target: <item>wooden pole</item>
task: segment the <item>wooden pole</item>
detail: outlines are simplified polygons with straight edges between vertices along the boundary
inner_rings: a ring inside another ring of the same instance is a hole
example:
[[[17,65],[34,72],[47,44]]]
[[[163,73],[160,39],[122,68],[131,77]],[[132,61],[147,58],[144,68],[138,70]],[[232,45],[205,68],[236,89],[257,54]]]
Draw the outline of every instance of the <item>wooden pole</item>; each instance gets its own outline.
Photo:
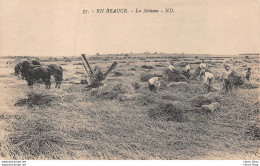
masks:
[[[115,61],[114,62],[106,72],[104,75],[105,77],[116,67],[118,63]]]
[[[93,72],[85,56],[85,54],[82,54],[82,56],[87,65],[90,70],[91,75],[93,75]]]

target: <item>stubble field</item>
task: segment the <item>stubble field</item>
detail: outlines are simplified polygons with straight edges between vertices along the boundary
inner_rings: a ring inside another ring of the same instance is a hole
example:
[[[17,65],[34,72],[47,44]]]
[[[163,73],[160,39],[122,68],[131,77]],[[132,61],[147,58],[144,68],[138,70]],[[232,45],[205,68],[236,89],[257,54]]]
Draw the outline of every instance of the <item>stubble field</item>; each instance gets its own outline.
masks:
[[[168,67],[170,59],[156,59],[138,58],[116,59],[118,65],[103,82],[104,86],[88,90],[84,84],[72,84],[72,82],[79,83],[85,69],[79,64],[83,61],[74,61],[70,62],[49,60],[40,63],[45,65],[53,63],[61,65],[64,70],[64,82],[60,89],[54,89],[54,83],[50,90],[45,90],[44,85],[35,86],[33,90],[28,88],[25,80],[20,79],[14,75],[14,65],[19,62],[12,59],[1,59],[0,82],[0,127],[0,159],[82,159],[86,160],[93,159],[214,159],[259,159],[259,142],[260,138],[259,123],[259,58],[246,59],[242,58],[204,58],[205,62],[217,78],[213,85],[213,92],[207,93],[205,87],[201,84],[199,79],[194,79],[179,83],[167,84],[157,93],[150,92],[147,85],[147,79],[152,75],[164,75],[164,70]],[[222,83],[219,78],[224,70],[224,64],[228,64],[236,71],[241,74],[246,67],[251,67],[253,71],[251,81],[246,83],[229,94],[222,94]],[[189,62],[192,69],[196,69],[203,58],[176,58],[175,65],[178,70],[184,70],[183,62]],[[89,59],[91,67],[99,66],[104,73],[114,60],[113,59]],[[212,111],[204,110],[202,106],[206,103],[210,104],[218,102],[218,107]],[[10,60],[12,64],[5,64]]]

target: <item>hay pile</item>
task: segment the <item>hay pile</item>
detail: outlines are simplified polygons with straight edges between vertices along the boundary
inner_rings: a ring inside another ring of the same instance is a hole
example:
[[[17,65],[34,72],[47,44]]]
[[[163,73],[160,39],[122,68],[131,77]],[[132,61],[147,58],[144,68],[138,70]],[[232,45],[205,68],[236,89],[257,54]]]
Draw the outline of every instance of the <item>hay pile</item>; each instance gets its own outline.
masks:
[[[164,79],[165,81],[174,82],[187,81],[187,79],[180,71],[176,70],[171,71],[171,70],[168,69],[164,71]]]
[[[30,93],[29,95],[28,93],[28,98],[24,99],[20,99],[13,105],[16,106],[22,106],[27,105],[29,107],[38,106],[42,106],[42,107],[46,106],[50,106],[50,104],[54,101],[61,99],[56,96],[48,94],[42,93]]]
[[[201,107],[203,105],[212,104],[210,103],[219,102],[223,102],[223,96],[220,94],[203,94],[205,95],[200,95],[196,96],[191,99],[191,104],[196,107]]]
[[[159,64],[154,65],[157,67],[165,67],[165,65]]]
[[[164,90],[159,92],[162,99],[165,100],[175,101],[178,100],[178,96],[177,98],[176,94],[174,94],[171,92],[167,90]]]
[[[181,62],[177,65],[181,67],[185,67],[187,62]]]
[[[113,71],[113,76],[118,77],[123,76],[123,74],[119,72],[115,71],[114,73]]]
[[[212,103],[212,100],[211,100],[207,98],[202,95],[200,95],[195,97],[191,100],[191,102],[192,106],[197,107],[202,107],[203,105],[207,105]]]
[[[65,62],[72,62],[72,60],[70,59],[66,59]]]
[[[244,84],[244,80],[243,80],[242,76],[241,76],[236,72],[233,70],[229,76],[229,78],[228,78],[230,81],[232,85],[232,86],[236,87],[240,86]]]
[[[26,158],[39,158],[40,156],[44,156],[50,159],[59,159],[59,157],[64,150],[64,147],[73,146],[81,146],[78,142],[65,133],[55,129],[53,122],[51,120],[37,117],[23,122],[17,122],[19,127],[20,128],[16,128],[14,133],[9,135],[8,141],[11,145],[10,151],[13,157],[19,156],[23,155],[28,157]]]
[[[206,91],[203,85],[201,84],[197,84],[193,83],[193,84],[185,82],[174,82],[169,84],[168,83],[168,87],[172,89],[176,93],[182,93],[179,95],[189,95],[200,94],[204,94]]]
[[[248,125],[245,130],[245,136],[251,140],[255,141],[259,141],[260,139],[260,125],[258,124],[248,124]]]
[[[143,65],[142,64],[141,68],[148,69],[154,69],[154,67],[153,66]]]
[[[135,82],[131,84],[133,85],[131,86],[133,86],[135,90],[139,89],[141,86],[139,83]]]
[[[149,81],[150,78],[155,77],[161,77],[164,75],[155,74],[151,74],[141,73],[140,80],[141,82],[145,82]]]
[[[72,103],[77,99],[77,95],[76,95],[72,93],[73,94],[69,93],[71,94],[63,95],[62,98],[62,102],[68,103]]]
[[[149,110],[149,117],[156,119],[160,119],[160,118],[164,119],[168,121],[183,122],[184,120],[183,111],[177,107],[170,103],[160,103],[158,106]]]
[[[136,100],[137,104],[142,106],[151,105],[162,102],[159,97],[158,94],[153,93],[153,92],[148,91],[144,91],[139,95],[137,96],[135,102]]]
[[[259,88],[259,84],[256,84],[246,83],[242,85],[241,84],[240,88],[245,89],[254,89]]]
[[[191,99],[190,104],[194,107],[196,107],[202,110],[203,111],[212,112],[218,109],[220,105],[218,104],[223,101],[223,99],[221,95],[217,94],[209,94],[211,95],[206,94],[204,95],[200,95],[196,96]]]
[[[131,69],[127,69],[129,70],[136,71],[136,68],[129,68]]]
[[[134,88],[131,84],[127,83],[115,82],[110,82],[104,86],[99,88],[99,89],[94,90],[93,89],[91,93],[97,97],[103,99],[116,99],[122,94],[132,94],[134,92]]]

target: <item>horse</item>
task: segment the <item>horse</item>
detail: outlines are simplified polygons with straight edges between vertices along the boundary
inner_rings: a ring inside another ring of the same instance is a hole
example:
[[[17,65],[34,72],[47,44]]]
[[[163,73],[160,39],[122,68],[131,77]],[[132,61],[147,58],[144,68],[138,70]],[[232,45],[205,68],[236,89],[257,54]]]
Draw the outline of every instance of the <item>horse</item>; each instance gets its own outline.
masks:
[[[21,74],[21,71],[22,63],[17,63],[19,64],[16,64],[15,68],[14,66],[15,75],[18,76],[19,79],[19,74]],[[23,75],[22,78],[23,80]]]
[[[63,71],[62,67],[55,64],[52,64],[48,65],[48,67],[52,76],[55,78],[56,86],[54,87],[59,89],[60,88],[63,77]]]
[[[45,66],[35,67],[30,63],[28,61],[24,61],[21,66],[21,70],[20,70],[22,75],[23,75],[26,80],[29,87],[33,87],[33,84],[41,79],[45,84],[45,88],[48,89],[50,89],[51,83],[50,81],[51,77],[51,73],[49,67]]]

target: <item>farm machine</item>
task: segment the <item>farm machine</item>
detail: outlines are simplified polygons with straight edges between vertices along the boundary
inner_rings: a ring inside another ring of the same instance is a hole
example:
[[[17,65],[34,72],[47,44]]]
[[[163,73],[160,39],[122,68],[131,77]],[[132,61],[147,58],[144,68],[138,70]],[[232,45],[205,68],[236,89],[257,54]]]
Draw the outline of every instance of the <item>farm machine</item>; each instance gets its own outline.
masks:
[[[82,79],[81,82],[83,84],[88,84],[90,88],[95,88],[99,87],[102,83],[101,83],[111,72],[117,65],[118,64],[115,60],[114,62],[108,69],[105,73],[102,72],[100,67],[96,66],[95,67],[93,71],[89,63],[86,58],[85,54],[82,54],[83,61],[83,65],[86,72],[87,72],[89,79],[89,83],[86,79]]]

